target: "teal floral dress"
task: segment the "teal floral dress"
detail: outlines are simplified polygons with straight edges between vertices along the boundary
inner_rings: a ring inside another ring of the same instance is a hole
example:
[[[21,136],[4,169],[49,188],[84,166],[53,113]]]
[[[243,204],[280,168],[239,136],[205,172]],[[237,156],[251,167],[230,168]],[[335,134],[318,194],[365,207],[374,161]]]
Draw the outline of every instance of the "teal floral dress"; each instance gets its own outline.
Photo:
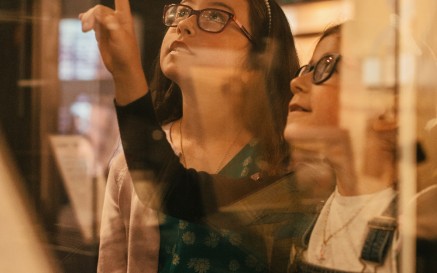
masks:
[[[202,273],[245,272],[267,272],[266,258],[264,254],[252,252],[246,248],[247,244],[244,235],[230,230],[218,229],[208,226],[189,222],[166,215],[161,215],[160,220],[160,234],[159,273],[185,272]],[[259,171],[255,161],[255,142],[252,142],[247,145],[218,173],[231,178],[239,178],[251,175]]]

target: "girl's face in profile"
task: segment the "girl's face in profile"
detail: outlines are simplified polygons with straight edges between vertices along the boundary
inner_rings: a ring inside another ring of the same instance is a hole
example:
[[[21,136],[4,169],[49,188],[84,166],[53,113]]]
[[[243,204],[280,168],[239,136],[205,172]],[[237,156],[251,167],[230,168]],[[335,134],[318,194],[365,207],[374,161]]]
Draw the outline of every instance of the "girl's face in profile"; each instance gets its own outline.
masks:
[[[176,27],[169,27],[162,43],[160,56],[161,68],[164,74],[177,83],[185,77],[191,77],[190,67],[215,67],[228,69],[239,68],[242,66],[248,53],[251,43],[238,27],[236,23],[231,19],[220,33],[212,33],[202,30],[197,23],[198,15],[193,14],[189,17],[179,22]],[[221,0],[217,1],[213,0],[183,0],[181,3],[195,10],[201,10],[210,8],[223,10],[233,14],[249,33],[251,32],[248,15],[249,11],[248,0]]]
[[[289,109],[286,128],[284,134],[285,137],[289,142],[305,128],[337,127],[338,125],[339,103],[339,92],[340,87],[339,74],[341,62],[340,60],[329,79],[320,84],[314,84],[313,79],[313,75],[314,71],[295,78],[290,83],[292,91],[294,95],[289,104]],[[318,43],[309,64],[314,64],[327,54],[340,54],[340,41],[338,33],[324,38]]]

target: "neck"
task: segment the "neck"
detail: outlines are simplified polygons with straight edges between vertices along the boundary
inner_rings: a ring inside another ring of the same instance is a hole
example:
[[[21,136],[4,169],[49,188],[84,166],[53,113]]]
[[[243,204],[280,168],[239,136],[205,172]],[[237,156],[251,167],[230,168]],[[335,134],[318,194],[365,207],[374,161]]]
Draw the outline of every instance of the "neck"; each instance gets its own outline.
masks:
[[[229,80],[225,82],[223,78],[219,79],[210,77],[201,77],[193,84],[181,86],[183,101],[183,126],[184,136],[190,138],[196,138],[198,142],[204,140],[211,141],[211,138],[223,138],[227,135],[234,135],[243,128],[247,128],[244,116],[244,106],[245,104],[241,87],[237,84],[229,84]]]
[[[225,106],[225,103],[221,103],[217,100],[217,105],[211,105],[208,108],[206,104],[198,107],[184,103],[183,112],[183,129],[185,137],[194,138],[200,141],[204,140],[209,141],[213,138],[222,138],[227,135],[233,135],[245,127],[244,121],[236,116],[229,107]],[[218,106],[222,104],[222,108]]]
[[[211,173],[217,173],[249,142],[252,137],[243,126],[237,127],[233,125],[234,131],[228,130],[222,130],[218,127],[208,126],[203,127],[191,121],[187,127],[185,123],[185,115],[171,128],[179,129],[170,132],[173,143],[179,147],[180,155],[180,159],[184,166],[188,168],[193,168],[200,171],[205,171]],[[192,128],[201,128],[198,133]],[[190,124],[195,126],[190,126]]]
[[[242,94],[243,92],[237,89],[235,85],[228,82],[228,87],[224,87],[224,84],[217,81],[213,81],[203,85],[199,83],[188,86],[180,86],[183,98],[183,115],[181,119],[174,124],[172,134],[173,143],[177,146],[183,154],[182,159],[184,166],[214,173],[220,169],[240,151],[253,137],[248,128],[242,112],[244,112]],[[205,85],[205,89],[200,87]]]
[[[393,155],[389,152],[382,150],[380,150],[370,156],[367,150],[364,155],[364,159],[360,166],[355,166],[351,160],[339,170],[337,172],[337,183],[339,191],[342,195],[349,196],[356,195],[369,194],[377,192],[387,188],[393,186],[396,179],[396,163]]]
[[[350,177],[352,176],[344,177],[338,177],[337,181],[337,185],[339,193],[344,196],[353,196],[358,195],[371,194],[385,189],[394,185],[394,178],[391,171],[388,171],[380,176],[372,176],[364,174],[361,174],[356,177]]]

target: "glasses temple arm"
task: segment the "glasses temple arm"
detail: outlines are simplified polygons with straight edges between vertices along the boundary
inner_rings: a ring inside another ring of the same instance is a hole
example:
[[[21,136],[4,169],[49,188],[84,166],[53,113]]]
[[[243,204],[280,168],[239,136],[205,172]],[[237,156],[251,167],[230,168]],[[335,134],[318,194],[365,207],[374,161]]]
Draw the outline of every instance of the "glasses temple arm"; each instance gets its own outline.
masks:
[[[250,42],[255,43],[253,36],[249,33],[245,27],[234,17],[232,18],[233,20],[237,25],[243,34],[247,37]]]

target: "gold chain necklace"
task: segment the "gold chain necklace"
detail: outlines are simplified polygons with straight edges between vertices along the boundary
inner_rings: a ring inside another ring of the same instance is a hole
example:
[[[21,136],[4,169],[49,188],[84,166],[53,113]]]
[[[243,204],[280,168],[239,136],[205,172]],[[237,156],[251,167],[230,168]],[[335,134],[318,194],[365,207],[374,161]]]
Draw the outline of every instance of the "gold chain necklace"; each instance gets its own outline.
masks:
[[[363,203],[365,204],[359,208],[342,226],[332,233],[327,237],[326,236],[328,221],[332,204],[336,195],[335,191],[331,200],[329,204],[327,204],[327,209],[326,216],[324,220],[323,235],[323,240],[321,245],[320,248],[318,260],[322,262],[326,259],[325,255],[326,247],[329,241],[336,235],[352,223],[352,222],[360,213],[366,206],[370,200],[369,200]]]
[[[224,167],[225,159],[229,156],[233,146],[235,145],[242,131],[242,127],[241,129],[237,134],[235,138],[228,148],[227,149],[223,157],[219,163],[215,171],[215,175],[216,174]],[[180,141],[180,149],[181,151],[180,156],[182,160],[182,164],[187,168],[187,163],[183,147],[183,142],[182,123],[182,119],[181,117],[179,125]],[[171,136],[171,131],[172,125],[170,128],[170,139],[172,139]]]

